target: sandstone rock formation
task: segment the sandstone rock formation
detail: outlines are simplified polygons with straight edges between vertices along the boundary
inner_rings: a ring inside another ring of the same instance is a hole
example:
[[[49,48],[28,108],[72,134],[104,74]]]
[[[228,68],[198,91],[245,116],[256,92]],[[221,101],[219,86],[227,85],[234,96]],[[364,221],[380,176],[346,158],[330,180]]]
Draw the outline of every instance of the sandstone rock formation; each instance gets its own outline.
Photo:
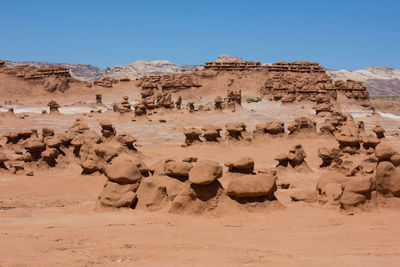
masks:
[[[55,115],[61,114],[60,113],[58,109],[61,106],[55,101],[53,100],[51,101],[46,105],[48,106],[50,110],[50,114]]]
[[[40,84],[43,86],[44,91],[49,92],[56,92],[54,91],[64,92],[68,89],[71,82],[79,82],[71,77],[69,69],[67,67],[57,66],[45,66],[37,67],[30,65],[24,64],[20,64],[7,66],[3,60],[3,62],[0,67],[0,72],[26,81],[29,81]]]
[[[236,198],[251,198],[262,197],[268,200],[275,200],[274,193],[277,189],[276,184],[276,173],[260,173],[262,174],[250,175],[245,175],[236,177],[228,184],[227,193],[230,196]]]

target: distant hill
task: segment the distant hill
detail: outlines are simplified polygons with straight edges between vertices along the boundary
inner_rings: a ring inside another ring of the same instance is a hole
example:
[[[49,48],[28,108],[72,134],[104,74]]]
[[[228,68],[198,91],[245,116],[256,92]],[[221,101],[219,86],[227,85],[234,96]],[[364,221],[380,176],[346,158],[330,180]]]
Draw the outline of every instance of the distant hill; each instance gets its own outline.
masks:
[[[372,67],[361,70],[352,71],[342,70],[327,70],[327,74],[330,75],[333,80],[345,80],[349,79],[354,80],[365,82],[367,89],[371,96],[400,96],[400,69],[391,68],[383,67]]]
[[[171,62],[163,60],[164,61],[138,61],[125,65],[119,65],[103,70],[95,66],[82,64],[57,63],[37,62],[32,61],[18,62],[6,61],[6,65],[14,66],[20,64],[27,64],[35,66],[64,66],[69,68],[72,76],[78,79],[92,82],[96,80],[100,80],[103,76],[108,76],[116,79],[127,77],[131,79],[135,79],[144,76],[191,71],[202,68],[198,65],[177,65]],[[346,70],[327,70],[327,74],[334,80],[348,80],[346,79],[361,81],[367,85],[367,89],[371,96],[400,96],[400,69],[381,67],[371,67],[361,70],[350,71]],[[218,58],[219,61],[230,60],[241,60],[240,58],[227,55],[223,55]]]
[[[131,79],[135,79],[143,76],[156,75],[160,75],[169,73],[173,73],[191,71],[200,68],[200,66],[192,65],[177,65],[171,62],[167,61],[137,61],[131,64],[116,66],[110,69],[105,70],[105,75],[114,78],[122,78],[127,77]]]

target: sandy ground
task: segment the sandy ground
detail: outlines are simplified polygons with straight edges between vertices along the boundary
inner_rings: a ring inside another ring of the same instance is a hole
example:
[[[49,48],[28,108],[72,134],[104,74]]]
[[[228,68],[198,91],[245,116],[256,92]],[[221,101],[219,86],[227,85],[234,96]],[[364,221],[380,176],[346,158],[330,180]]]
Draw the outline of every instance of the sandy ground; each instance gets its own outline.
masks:
[[[95,199],[105,180],[102,176],[80,176],[76,174],[77,170],[65,170],[60,173],[53,172],[32,177],[20,176],[6,176],[1,178],[0,227],[0,266],[51,266],[58,265],[67,266],[111,265],[132,266],[331,266],[397,266],[400,261],[400,230],[398,226],[400,211],[383,209],[351,215],[339,211],[302,204],[286,207],[275,205],[269,209],[253,211],[239,211],[221,216],[188,216],[176,215],[160,212],[148,212],[133,210],[105,211],[94,211]]]

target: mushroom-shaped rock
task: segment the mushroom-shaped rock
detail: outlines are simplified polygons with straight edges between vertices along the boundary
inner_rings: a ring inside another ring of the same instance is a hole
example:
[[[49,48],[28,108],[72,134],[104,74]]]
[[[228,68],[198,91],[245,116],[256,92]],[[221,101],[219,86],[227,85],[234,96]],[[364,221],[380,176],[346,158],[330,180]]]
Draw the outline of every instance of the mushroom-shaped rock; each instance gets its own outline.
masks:
[[[189,110],[190,114],[191,113],[195,112],[195,109],[194,102],[191,101],[187,103]]]
[[[349,121],[348,123],[340,127],[339,128],[335,135],[336,140],[338,141],[341,149],[345,148],[346,147],[351,147],[358,148],[359,146],[360,139],[359,135],[359,131],[357,127],[353,121]]]
[[[375,148],[380,142],[380,140],[378,138],[371,135],[369,135],[363,134],[361,138],[361,142],[363,143],[363,147],[366,149],[369,149],[370,147]]]
[[[306,154],[302,146],[300,144],[295,146],[289,151],[288,158],[289,162],[292,166],[293,167],[297,166],[303,163],[305,158],[306,158]]]
[[[232,197],[242,198],[247,197],[265,197],[269,200],[274,200],[274,192],[277,190],[275,173],[271,172],[272,173],[262,173],[254,175],[247,175],[239,176],[234,178],[229,182],[227,190],[227,194]]]
[[[281,121],[273,121],[271,122],[267,122],[265,125],[266,134],[267,133],[273,135],[281,134],[285,132],[284,123]]]
[[[228,139],[234,140],[238,140],[243,139],[242,132],[246,131],[246,127],[244,123],[240,122],[238,123],[232,123],[226,124],[225,129],[226,127],[226,134]]]
[[[323,163],[321,166],[328,166],[332,163],[333,159],[333,158],[331,154],[329,149],[325,147],[318,149],[318,156],[322,159]]]
[[[201,142],[200,138],[198,137],[201,135],[201,131],[199,129],[195,128],[188,128],[190,129],[185,129],[184,132],[185,138],[186,136],[185,143],[186,145],[190,145],[197,142]]]
[[[52,100],[46,105],[48,106],[50,110],[50,114],[60,114],[59,110],[57,109],[61,107],[60,106],[56,101]]]
[[[224,102],[222,98],[220,97],[222,96],[217,96],[214,100],[214,109],[217,110],[222,110],[223,108],[222,103]]]
[[[137,140],[132,135],[123,132],[123,133],[118,134],[117,139],[117,141],[123,144],[127,147],[132,150],[136,150],[136,147],[135,149],[134,144]]]
[[[210,124],[203,127],[202,128],[203,132],[204,130],[203,137],[208,141],[214,141],[214,142],[218,141],[218,138],[221,137],[220,132],[223,129],[217,126],[211,125]]]
[[[229,162],[225,163],[225,166],[228,167],[228,171],[232,172],[247,173],[252,173],[254,170],[254,159],[253,159],[250,157],[243,157],[234,162]]]
[[[377,145],[375,149],[375,156],[380,160],[378,161],[383,161],[385,160],[390,161],[390,159],[395,153],[394,149],[388,145],[383,143],[381,143]]]
[[[222,176],[223,169],[221,165],[220,165],[216,162],[208,160],[199,160],[190,171],[189,174],[189,181],[193,184],[201,185],[205,185],[209,184],[213,182]]]
[[[377,137],[378,138],[380,139],[385,137],[384,135],[385,131],[383,127],[380,124],[376,124],[373,130],[374,134],[375,133]]]
[[[95,96],[96,100],[96,104],[103,104],[102,99],[102,94],[96,94]]]
[[[41,154],[41,152],[45,150],[45,145],[41,138],[34,138],[33,139],[27,140],[27,142],[24,147],[29,151],[34,159],[39,159]]]
[[[142,175],[139,169],[129,158],[120,156],[113,159],[110,163],[105,166],[104,171],[105,175],[107,176],[110,181],[116,182],[120,184],[131,184],[136,183],[141,180]]]
[[[116,133],[115,129],[112,124],[109,120],[101,120],[100,123],[100,125],[102,128],[101,132],[104,137],[107,138],[111,137],[116,135]]]
[[[164,165],[164,170],[165,174],[171,177],[184,178],[186,178],[187,179],[189,175],[189,172],[193,167],[192,163],[184,162],[166,161]]]

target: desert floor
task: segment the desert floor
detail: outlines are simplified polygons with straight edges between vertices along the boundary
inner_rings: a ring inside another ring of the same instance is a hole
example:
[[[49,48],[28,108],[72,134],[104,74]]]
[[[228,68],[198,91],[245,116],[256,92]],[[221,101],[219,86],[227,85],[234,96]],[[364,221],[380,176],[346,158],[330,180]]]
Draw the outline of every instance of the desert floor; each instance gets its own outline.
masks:
[[[265,206],[252,205],[223,207],[219,211],[200,215],[175,215],[165,211],[151,212],[127,209],[113,210],[95,210],[96,200],[106,180],[105,176],[98,174],[82,176],[78,163],[71,163],[70,166],[36,171],[34,176],[16,175],[5,173],[0,175],[0,266],[79,266],[102,265],[135,266],[400,266],[400,208],[400,204],[390,208],[380,207],[367,211],[349,212],[340,211],[338,206],[330,207],[291,201],[286,191],[280,189],[276,195],[278,199]],[[49,127],[58,132],[64,132],[76,118],[83,118],[91,128],[99,132],[99,120],[106,118],[112,122],[118,132],[127,131],[138,139],[138,149],[148,165],[167,158],[181,159],[189,156],[213,160],[223,163],[246,155],[255,159],[256,168],[275,167],[274,155],[288,151],[293,145],[302,144],[307,154],[306,160],[313,172],[300,174],[282,172],[279,177],[288,179],[295,188],[314,188],[320,174],[317,149],[323,146],[332,147],[337,145],[335,139],[316,135],[291,138],[267,138],[247,144],[203,144],[186,147],[180,147],[184,140],[183,127],[199,127],[209,123],[222,126],[229,122],[242,121],[252,130],[257,123],[262,123],[272,119],[280,119],[286,123],[301,115],[309,116],[320,122],[324,119],[316,117],[311,104],[297,105],[284,105],[266,101],[248,104],[234,112],[197,112],[193,114],[163,111],[146,118],[136,118],[132,115],[121,116],[105,109],[103,113],[89,115],[89,111],[93,106],[88,99],[86,104],[79,104],[60,98],[62,116],[41,115],[40,111],[46,108],[43,103],[30,103],[15,105],[16,117],[0,117],[0,135],[9,130]],[[373,115],[356,105],[343,105],[342,110],[352,113],[356,121],[363,120],[369,133],[377,121],[387,130],[386,142],[398,151],[400,144],[397,134],[400,121],[397,117]],[[159,119],[165,119],[167,123],[160,123]],[[28,114],[23,119],[20,114]]]

